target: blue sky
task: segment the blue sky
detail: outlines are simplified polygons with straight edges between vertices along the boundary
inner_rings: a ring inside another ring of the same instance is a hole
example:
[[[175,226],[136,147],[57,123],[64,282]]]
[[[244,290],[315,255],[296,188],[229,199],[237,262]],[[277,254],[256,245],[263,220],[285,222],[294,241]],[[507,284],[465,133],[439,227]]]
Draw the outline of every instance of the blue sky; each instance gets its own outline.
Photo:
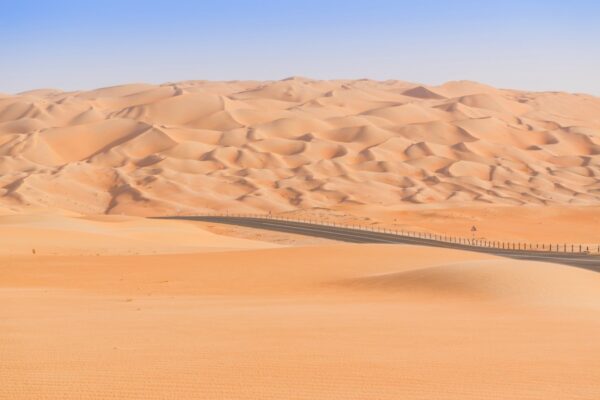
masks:
[[[0,0],[0,92],[12,93],[34,88],[53,87],[69,90],[84,89],[134,82],[157,83],[189,79],[277,79],[298,75],[322,79],[349,78],[397,79],[435,84],[449,80],[470,79],[504,87],[538,90],[559,90],[600,94],[600,1],[568,1],[402,0],[339,1],[335,0],[290,0],[154,1],[150,0],[58,1]]]

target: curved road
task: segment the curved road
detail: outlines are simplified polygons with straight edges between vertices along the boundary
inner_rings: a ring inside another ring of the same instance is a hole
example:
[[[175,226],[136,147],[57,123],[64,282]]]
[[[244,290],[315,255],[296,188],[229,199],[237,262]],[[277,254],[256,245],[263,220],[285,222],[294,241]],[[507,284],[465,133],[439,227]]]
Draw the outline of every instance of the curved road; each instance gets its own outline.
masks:
[[[272,218],[239,216],[174,216],[158,218],[189,220],[210,222],[234,225],[267,230],[291,233],[355,243],[397,243],[447,248],[486,253],[510,258],[551,262],[569,265],[592,270],[600,272],[600,256],[574,252],[525,250],[502,249],[445,241],[410,236],[406,234],[402,235],[390,232],[374,231],[343,226],[338,226]]]

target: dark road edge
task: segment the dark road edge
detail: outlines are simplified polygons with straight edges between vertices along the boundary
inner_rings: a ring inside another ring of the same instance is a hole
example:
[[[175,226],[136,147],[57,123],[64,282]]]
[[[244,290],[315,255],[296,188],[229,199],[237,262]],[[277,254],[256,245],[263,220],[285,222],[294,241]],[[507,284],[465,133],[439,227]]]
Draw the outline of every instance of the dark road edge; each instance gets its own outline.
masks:
[[[550,262],[568,265],[600,272],[600,256],[581,253],[576,253],[553,251],[500,249],[495,247],[458,243],[453,243],[446,241],[412,236],[389,232],[385,232],[355,228],[346,226],[338,226],[274,218],[237,216],[168,216],[164,217],[153,217],[157,219],[168,219],[209,222],[247,227],[252,228],[318,237],[345,242],[360,243],[405,244],[461,250],[490,254],[515,259]]]

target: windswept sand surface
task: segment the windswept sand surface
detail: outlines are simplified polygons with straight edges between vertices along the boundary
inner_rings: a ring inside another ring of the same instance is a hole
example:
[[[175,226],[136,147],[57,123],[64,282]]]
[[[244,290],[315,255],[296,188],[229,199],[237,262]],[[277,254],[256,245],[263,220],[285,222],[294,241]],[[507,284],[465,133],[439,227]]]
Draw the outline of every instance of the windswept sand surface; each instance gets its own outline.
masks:
[[[135,215],[197,214],[215,211],[271,213],[466,236],[476,224],[478,237],[494,240],[573,242],[597,245],[600,202],[600,99],[588,95],[504,90],[466,81],[426,86],[397,81],[291,79],[265,82],[184,82],[155,85],[138,84],[69,93],[47,89],[0,97],[0,324],[0,399],[502,399],[600,399],[600,273],[560,265],[510,260],[486,255],[406,246],[350,245],[319,239],[205,223],[139,218]]]
[[[276,244],[253,240],[215,235],[193,223],[181,221],[144,219],[124,216],[104,216],[70,217],[55,215],[36,214],[38,215],[14,215],[0,216],[0,235],[3,239],[0,245],[0,255],[68,255],[136,255],[203,252],[275,247]],[[261,238],[255,233],[254,237]]]
[[[150,240],[159,252],[185,237],[175,235],[173,222],[122,219],[54,218],[35,223],[25,218],[0,221],[0,228],[19,226],[21,241],[51,225],[48,242],[69,241],[74,228],[82,231],[82,249],[98,241],[126,240],[109,255],[99,256],[68,248],[53,248],[58,255],[0,253],[0,399],[415,399],[596,399],[600,398],[600,288],[600,273],[553,264],[509,260],[486,255],[411,246],[323,244],[287,247],[204,232],[201,224],[183,223],[176,228],[198,234],[198,241],[185,243],[188,254],[156,254],[144,251]],[[106,224],[115,224],[111,232],[122,236],[91,237],[106,234]],[[132,255],[126,244],[146,255]],[[143,232],[154,232],[149,239]],[[214,251],[217,244],[225,251]]]
[[[40,90],[0,97],[0,204],[8,213],[47,207],[87,214],[124,214],[147,215],[233,210],[244,212],[286,211],[298,208],[329,208],[366,205],[389,206],[427,204],[590,205],[600,201],[600,99],[588,95],[560,93],[536,93],[498,89],[469,81],[449,82],[440,86],[427,86],[398,81],[343,80],[327,81],[293,78],[281,81],[185,82],[157,85],[138,84],[67,93],[56,90]]]

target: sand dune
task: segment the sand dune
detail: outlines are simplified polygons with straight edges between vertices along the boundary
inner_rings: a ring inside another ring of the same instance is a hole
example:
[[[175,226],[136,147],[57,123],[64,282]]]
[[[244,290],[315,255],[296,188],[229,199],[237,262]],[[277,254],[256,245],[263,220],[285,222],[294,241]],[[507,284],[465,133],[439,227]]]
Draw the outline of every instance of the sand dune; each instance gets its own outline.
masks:
[[[473,302],[493,302],[512,303],[516,305],[555,306],[577,306],[594,308],[600,306],[598,293],[600,283],[597,272],[587,271],[575,271],[570,267],[538,262],[512,262],[500,259],[463,261],[418,268],[412,268],[407,271],[364,276],[347,282],[348,286],[379,291],[389,291],[401,296],[437,301],[459,300]]]
[[[24,256],[33,254],[45,256],[54,255],[133,255],[187,253],[203,251],[226,251],[232,249],[240,249],[277,247],[277,245],[253,240],[231,238],[211,233],[192,223],[180,221],[150,220],[124,216],[97,216],[87,217],[65,216],[54,214],[20,215],[10,215],[0,216],[0,233],[5,239],[0,247],[0,255]]]
[[[225,236],[230,227],[218,226],[222,234],[205,232],[206,225],[116,216],[85,218],[51,216],[13,216],[0,218],[0,228],[8,242],[0,254],[0,328],[0,399],[198,398],[225,399],[327,399],[350,398],[373,399],[540,399],[562,397],[572,399],[596,399],[600,392],[600,343],[593,338],[600,334],[600,275],[591,271],[545,263],[524,262],[459,251],[403,246],[326,244],[286,247]],[[151,249],[162,251],[170,247],[189,254],[152,255]],[[113,253],[99,257],[87,251],[102,251],[102,246],[111,246]],[[35,256],[21,251],[37,241],[38,252]],[[67,243],[77,243],[78,249],[68,248]]]
[[[271,399],[482,399],[599,398],[600,344],[594,338],[600,334],[600,274],[556,264],[517,261],[479,254],[411,246],[345,245],[321,239],[214,224],[139,218],[147,215],[195,214],[216,211],[275,213],[370,226],[467,236],[475,223],[479,239],[553,244],[575,242],[598,246],[600,183],[600,99],[582,94],[528,92],[499,89],[466,80],[431,86],[399,81],[346,80],[322,81],[296,77],[279,81],[179,82],[160,85],[135,84],[78,92],[44,89],[0,96],[0,235],[0,399],[150,398]]]
[[[397,81],[346,80],[321,81],[295,77],[286,80],[261,82],[247,81],[225,82],[189,81],[159,85],[135,84],[78,92],[45,89],[0,97],[0,168],[3,172],[0,193],[0,205],[7,213],[49,207],[87,214],[103,213],[150,214],[196,213],[229,209],[248,212],[285,211],[314,208],[337,209],[361,204],[394,207],[410,206],[416,203],[442,206],[467,205],[592,205],[600,201],[600,99],[587,95],[560,93],[537,93],[498,89],[474,82],[456,81],[433,87]],[[398,176],[420,183],[419,192],[396,185]],[[294,197],[279,189],[294,180]],[[75,189],[68,189],[73,175],[78,175]],[[314,189],[326,186],[331,196]]]

